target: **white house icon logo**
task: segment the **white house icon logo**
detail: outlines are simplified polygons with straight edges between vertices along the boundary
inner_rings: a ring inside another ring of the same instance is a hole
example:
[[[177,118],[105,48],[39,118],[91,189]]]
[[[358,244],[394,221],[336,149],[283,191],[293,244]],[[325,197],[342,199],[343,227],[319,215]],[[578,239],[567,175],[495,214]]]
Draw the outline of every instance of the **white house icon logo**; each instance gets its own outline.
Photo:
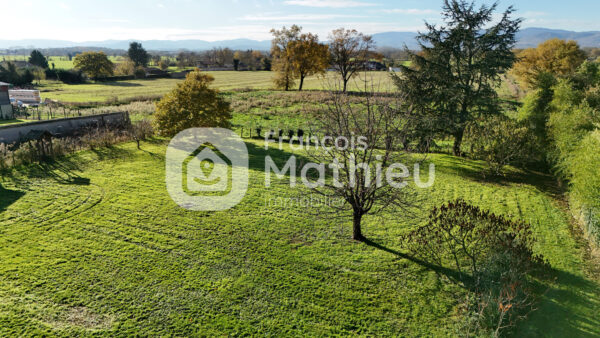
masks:
[[[181,132],[172,139],[167,150],[166,163],[166,177],[167,189],[171,197],[178,205],[187,209],[199,211],[215,211],[228,209],[238,204],[245,195],[248,185],[248,156],[246,144],[231,130],[216,128],[193,128]]]
[[[189,194],[195,194],[199,192],[211,192],[228,193],[231,188],[231,167],[226,158],[222,158],[209,148],[210,145],[203,145],[202,150],[195,155],[191,154],[185,162],[182,169],[184,174],[183,181],[185,191]]]

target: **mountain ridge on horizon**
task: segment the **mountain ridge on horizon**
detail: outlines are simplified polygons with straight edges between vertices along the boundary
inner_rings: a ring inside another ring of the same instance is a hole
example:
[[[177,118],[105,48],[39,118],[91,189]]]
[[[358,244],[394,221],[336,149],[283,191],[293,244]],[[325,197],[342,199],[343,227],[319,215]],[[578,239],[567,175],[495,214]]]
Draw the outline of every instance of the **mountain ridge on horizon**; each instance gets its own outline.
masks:
[[[201,51],[219,47],[237,50],[269,50],[271,45],[270,40],[256,40],[241,38],[228,40],[210,41],[191,39],[181,40],[113,40],[78,42],[63,40],[41,39],[0,40],[0,49],[29,49],[33,48],[46,49],[56,48],[91,47],[124,50],[128,48],[129,41],[140,41],[146,49],[154,51],[165,51],[169,52],[181,50],[188,50]],[[540,43],[552,38],[557,38],[577,41],[581,47],[600,47],[600,31],[575,32],[567,30],[531,27],[521,30],[517,35],[517,48],[524,48],[535,47]],[[409,49],[419,49],[415,39],[417,32],[380,32],[372,35],[379,48],[391,47],[396,48],[403,48],[405,44]]]

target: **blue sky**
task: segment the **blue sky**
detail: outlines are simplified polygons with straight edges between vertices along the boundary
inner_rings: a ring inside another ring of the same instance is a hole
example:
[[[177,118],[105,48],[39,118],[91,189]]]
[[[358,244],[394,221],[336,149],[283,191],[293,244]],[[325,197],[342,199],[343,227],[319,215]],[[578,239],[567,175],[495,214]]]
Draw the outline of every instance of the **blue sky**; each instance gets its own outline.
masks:
[[[137,39],[141,40],[162,39],[178,40],[185,39],[219,40],[241,38],[265,40],[270,38],[269,29],[294,24],[302,25],[304,30],[316,33],[323,39],[327,39],[327,32],[340,27],[353,28],[369,34],[388,31],[416,31],[423,28],[423,21],[438,23],[440,19],[441,0],[242,0],[195,1],[191,0],[61,0],[54,1],[39,0],[0,0],[0,7],[4,13],[3,19],[4,33],[0,38],[8,40],[25,39],[49,39],[81,41]],[[533,0],[499,0],[501,10],[513,4],[518,10],[517,15],[525,19],[523,27],[542,27],[580,31],[599,30],[600,0],[571,0],[567,1]],[[479,3],[491,3],[491,1],[479,1]]]

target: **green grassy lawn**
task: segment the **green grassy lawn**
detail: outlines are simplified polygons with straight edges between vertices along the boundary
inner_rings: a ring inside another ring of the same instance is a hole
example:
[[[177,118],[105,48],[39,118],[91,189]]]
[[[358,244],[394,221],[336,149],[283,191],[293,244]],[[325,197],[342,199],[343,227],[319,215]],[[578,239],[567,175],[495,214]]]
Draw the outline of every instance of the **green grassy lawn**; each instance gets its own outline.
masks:
[[[68,57],[64,56],[50,56],[52,57],[48,57],[48,62],[50,67],[52,67],[52,63],[56,69],[72,69],[73,67],[73,61],[68,59]]]
[[[53,81],[43,81],[40,87],[42,99],[48,98],[65,102],[103,102],[117,98],[121,100],[139,97],[159,97],[171,90],[182,80],[176,79],[143,79],[137,80],[71,85]],[[272,79],[274,72],[247,72],[219,71],[217,72],[207,72],[215,77],[214,87],[224,90],[251,88],[252,89],[267,89],[273,87]],[[391,81],[388,72],[370,72],[362,74],[351,81],[350,86],[351,90],[357,90],[364,86],[365,79],[383,91],[391,90]],[[325,77],[313,76],[306,79],[304,88],[308,90],[317,89],[336,88],[337,75],[329,74]]]
[[[540,303],[539,309],[519,327],[519,335],[580,336],[600,336],[600,287],[587,276],[582,255],[584,248],[570,230],[569,220],[554,197],[551,178],[514,171],[506,180],[491,182],[483,180],[478,173],[483,164],[446,155],[430,155],[427,160],[436,163],[436,185],[419,193],[423,200],[414,214],[392,214],[366,218],[364,232],[378,247],[351,242],[349,218],[337,219],[301,205],[275,207],[266,202],[270,197],[293,198],[309,196],[305,190],[283,184],[265,188],[263,168],[266,152],[261,141],[247,141],[250,152],[250,188],[244,200],[231,210],[220,212],[193,212],[176,207],[167,194],[164,181],[164,142],[143,142],[141,152],[132,143],[80,153],[50,164],[29,167],[3,176],[0,185],[0,335],[84,335],[88,334],[157,336],[294,335],[442,336],[456,334],[461,318],[457,306],[459,290],[440,281],[436,274],[402,254],[399,236],[424,221],[431,206],[460,197],[495,212],[532,222],[538,241],[536,251],[543,253],[553,266],[557,278]],[[287,160],[291,149],[268,151],[276,159]]]

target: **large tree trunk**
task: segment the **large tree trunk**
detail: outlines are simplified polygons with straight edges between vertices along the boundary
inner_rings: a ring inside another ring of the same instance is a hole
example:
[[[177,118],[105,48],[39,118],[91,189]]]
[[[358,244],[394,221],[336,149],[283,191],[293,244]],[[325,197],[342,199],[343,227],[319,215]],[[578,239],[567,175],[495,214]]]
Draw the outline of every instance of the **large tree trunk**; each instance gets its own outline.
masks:
[[[301,76],[300,78],[299,91],[302,91],[303,88],[304,76]]]
[[[357,241],[364,241],[364,236],[362,235],[361,226],[362,216],[363,216],[360,212],[354,211],[353,216],[353,239]]]
[[[345,79],[344,77],[343,82],[343,93],[346,93],[347,89],[347,87],[348,79]]]
[[[462,128],[455,132],[454,135],[455,141],[454,139],[453,154],[456,156],[462,156],[461,147],[464,133],[464,129]]]

